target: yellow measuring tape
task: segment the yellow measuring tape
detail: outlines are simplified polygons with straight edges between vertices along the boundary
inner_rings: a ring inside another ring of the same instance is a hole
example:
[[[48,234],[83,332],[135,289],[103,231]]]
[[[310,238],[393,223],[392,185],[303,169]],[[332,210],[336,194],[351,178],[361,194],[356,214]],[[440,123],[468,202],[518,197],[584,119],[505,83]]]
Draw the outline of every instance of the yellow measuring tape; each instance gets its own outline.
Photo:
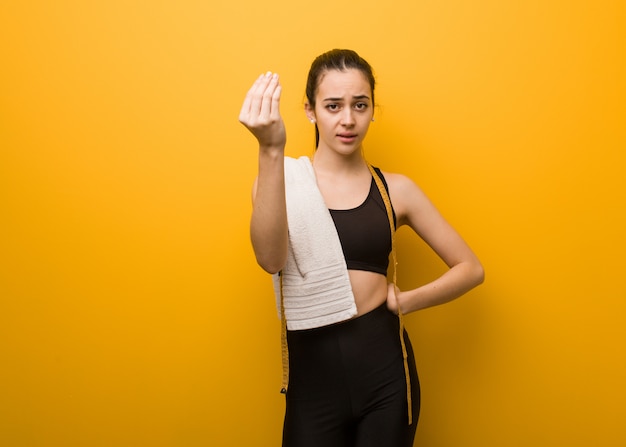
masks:
[[[397,261],[395,237],[395,224],[393,216],[393,211],[388,193],[376,171],[368,162],[367,165],[375,181],[385,205],[390,225],[392,246],[393,287],[396,288],[397,280]],[[399,331],[402,350],[407,390],[408,416],[408,424],[412,425],[412,408],[411,387],[407,353],[404,335],[404,324],[402,311],[398,302]]]
[[[385,205],[390,226],[392,246],[393,284],[396,288],[397,272],[397,262],[395,236],[395,224],[393,216],[393,211],[388,193],[381,179],[373,167],[368,162],[367,164]],[[289,358],[287,338],[287,326],[284,307],[283,281],[282,272],[279,274],[281,317],[281,340],[282,362],[282,382],[281,393],[285,394],[287,392],[289,379]],[[412,405],[410,377],[408,363],[408,358],[404,336],[404,326],[403,315],[398,302],[398,307],[399,329],[403,358],[407,390],[408,416],[408,424],[412,425]]]
[[[287,338],[287,326],[284,306],[283,279],[282,272],[279,273],[281,318],[281,342],[282,364],[282,380],[281,393],[285,394],[287,393],[289,378],[289,358]]]

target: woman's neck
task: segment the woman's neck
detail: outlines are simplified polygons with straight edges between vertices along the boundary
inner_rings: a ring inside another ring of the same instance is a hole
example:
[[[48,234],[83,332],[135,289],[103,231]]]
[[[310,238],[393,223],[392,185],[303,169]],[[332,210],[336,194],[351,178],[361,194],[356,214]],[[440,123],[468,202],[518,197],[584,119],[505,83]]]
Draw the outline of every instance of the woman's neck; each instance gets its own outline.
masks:
[[[318,149],[312,158],[312,164],[317,172],[331,173],[336,175],[341,174],[354,175],[368,170],[367,165],[362,155],[362,151],[356,151],[350,154],[343,155],[329,150]]]

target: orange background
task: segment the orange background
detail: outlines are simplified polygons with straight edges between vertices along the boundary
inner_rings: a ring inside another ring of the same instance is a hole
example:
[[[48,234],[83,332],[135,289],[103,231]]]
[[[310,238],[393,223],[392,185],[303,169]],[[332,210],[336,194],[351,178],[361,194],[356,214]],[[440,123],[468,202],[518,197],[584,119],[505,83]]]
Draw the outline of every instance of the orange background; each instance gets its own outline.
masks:
[[[505,2],[489,0],[358,2],[149,1],[59,2],[3,2],[0,14],[0,444],[13,447],[48,446],[279,446],[284,402],[280,393],[279,329],[269,277],[256,266],[249,242],[250,189],[256,170],[255,141],[237,121],[240,104],[251,82],[264,70],[280,72],[284,88],[282,111],[288,128],[288,155],[312,154],[314,135],[302,110],[306,72],[315,55],[335,47],[354,48],[373,64],[378,80],[376,121],[366,142],[367,159],[386,170],[403,172],[415,179],[475,250],[486,266],[486,283],[459,301],[407,317],[423,388],[423,408],[415,445],[435,447],[557,445],[575,447],[626,445],[623,418],[626,413],[624,230],[626,147],[626,11],[623,0]],[[400,231],[400,286],[417,286],[440,272],[443,266],[415,236]]]

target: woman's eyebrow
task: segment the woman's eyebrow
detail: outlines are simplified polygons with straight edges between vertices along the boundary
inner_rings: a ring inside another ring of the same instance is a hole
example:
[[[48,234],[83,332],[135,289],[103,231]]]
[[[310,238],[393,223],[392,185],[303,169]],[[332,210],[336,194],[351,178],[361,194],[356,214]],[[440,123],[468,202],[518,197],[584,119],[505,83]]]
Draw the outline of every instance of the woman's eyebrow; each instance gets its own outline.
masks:
[[[362,100],[366,99],[369,100],[370,98],[366,95],[356,95],[352,97],[352,98],[356,100]],[[335,98],[333,97],[329,97],[331,98],[326,98],[322,100],[325,101],[331,101],[336,102],[341,101],[344,99],[340,97]]]

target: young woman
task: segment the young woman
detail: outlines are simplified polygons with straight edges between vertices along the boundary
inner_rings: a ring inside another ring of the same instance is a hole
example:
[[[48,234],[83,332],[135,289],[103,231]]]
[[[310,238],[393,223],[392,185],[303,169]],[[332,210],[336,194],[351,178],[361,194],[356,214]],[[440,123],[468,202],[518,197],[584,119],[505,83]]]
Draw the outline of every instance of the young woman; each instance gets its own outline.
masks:
[[[284,371],[286,402],[283,447],[412,446],[419,412],[419,386],[411,345],[402,326],[402,315],[456,299],[483,281],[483,267],[472,251],[413,181],[401,174],[383,172],[370,166],[363,156],[363,142],[373,118],[375,81],[370,65],[352,50],[332,50],[314,59],[307,79],[305,113],[316,129],[317,148],[312,159],[285,157],[286,132],[279,110],[281,87],[277,74],[266,73],[256,80],[244,100],[239,119],[259,141],[259,171],[253,189],[253,210],[251,220],[251,238],[257,261],[263,269],[274,275],[278,304],[286,334],[283,346],[288,369]],[[386,279],[395,228],[408,224],[450,267],[441,277],[416,289],[401,291]]]

